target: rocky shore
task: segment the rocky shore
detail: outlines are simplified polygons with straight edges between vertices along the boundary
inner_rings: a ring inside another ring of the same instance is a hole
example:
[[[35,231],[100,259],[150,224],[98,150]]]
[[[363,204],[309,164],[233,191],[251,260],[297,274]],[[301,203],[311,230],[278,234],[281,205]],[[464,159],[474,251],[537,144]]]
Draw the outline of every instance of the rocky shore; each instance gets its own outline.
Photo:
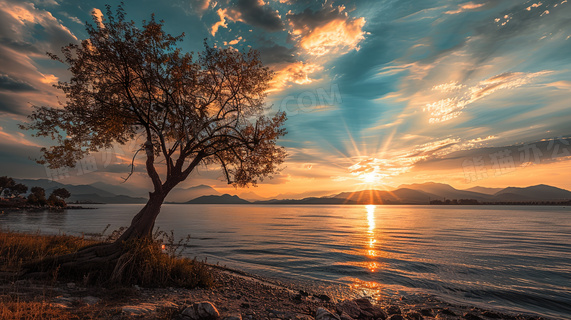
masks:
[[[538,320],[542,318],[525,315],[511,315],[473,307],[457,306],[429,299],[421,302],[402,299],[393,299],[389,301],[371,301],[366,297],[355,299],[345,299],[329,292],[313,292],[311,288],[302,288],[213,266],[216,283],[213,288],[203,289],[161,288],[142,288],[138,287],[110,289],[84,287],[79,284],[54,282],[48,285],[30,280],[20,280],[0,285],[0,301],[16,297],[20,300],[33,300],[42,297],[48,306],[68,315],[70,319],[165,319],[188,320],[245,320],[266,319],[335,320],[368,319],[397,320],[446,319],[485,320],[505,319],[512,320]]]

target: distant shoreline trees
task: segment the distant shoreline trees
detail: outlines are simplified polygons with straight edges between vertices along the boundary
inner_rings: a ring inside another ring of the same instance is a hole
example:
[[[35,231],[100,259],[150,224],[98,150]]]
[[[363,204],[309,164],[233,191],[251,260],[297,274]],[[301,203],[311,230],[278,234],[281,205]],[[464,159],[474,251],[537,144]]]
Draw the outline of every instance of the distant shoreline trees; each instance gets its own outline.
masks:
[[[0,203],[2,207],[21,208],[41,208],[45,207],[54,208],[63,208],[67,207],[66,199],[68,199],[71,195],[69,191],[64,188],[58,188],[52,191],[49,197],[46,198],[46,192],[44,188],[35,186],[30,189],[30,193],[26,196],[28,192],[28,186],[20,183],[16,183],[13,178],[4,176],[0,178]]]

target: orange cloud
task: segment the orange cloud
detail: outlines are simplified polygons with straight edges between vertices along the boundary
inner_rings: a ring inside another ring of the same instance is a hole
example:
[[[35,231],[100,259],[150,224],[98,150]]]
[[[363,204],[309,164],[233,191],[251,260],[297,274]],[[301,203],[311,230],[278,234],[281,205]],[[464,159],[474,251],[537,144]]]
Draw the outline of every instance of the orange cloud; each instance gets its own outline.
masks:
[[[532,82],[532,79],[549,73],[549,71],[543,71],[534,73],[514,72],[506,72],[481,81],[475,85],[462,90],[467,86],[458,84],[455,82],[434,86],[432,90],[439,89],[444,92],[454,91],[459,92],[454,96],[438,100],[438,101],[426,104],[422,110],[430,114],[429,123],[438,123],[447,121],[458,117],[467,106],[497,91],[517,88]]]
[[[277,68],[275,76],[271,83],[271,89],[268,91],[278,91],[284,88],[289,86],[293,83],[300,85],[308,84],[316,80],[311,78],[311,74],[322,70],[324,68],[316,64],[301,62],[303,61],[298,61],[293,63],[287,64]]]
[[[53,26],[56,28],[65,32],[75,40],[78,40],[73,33],[66,27],[59,22],[50,12],[43,10],[38,10],[33,3],[25,3],[19,4],[0,2],[0,9],[11,16],[22,25],[29,24],[39,24],[43,26]]]
[[[482,3],[466,2],[468,3],[460,4],[459,4],[456,10],[451,10],[444,13],[446,14],[457,14],[465,11],[477,9],[482,7],[487,3]]]
[[[344,10],[345,6],[334,7],[330,5],[320,11],[314,12],[307,10],[298,14],[288,13],[288,18],[292,36],[299,41],[298,45],[311,55],[320,56],[330,53],[344,53],[353,50],[359,50],[359,43],[365,38],[366,32],[362,30],[366,22],[365,18],[350,18]]]
[[[91,12],[92,15],[95,19],[95,21],[100,28],[104,28],[103,20],[104,16],[101,10],[97,8],[93,8]]]
[[[3,127],[0,127],[0,140],[4,143],[17,144],[36,147],[41,147],[41,146],[37,144],[26,139],[24,134],[22,133],[10,134],[6,132],[5,132]]]

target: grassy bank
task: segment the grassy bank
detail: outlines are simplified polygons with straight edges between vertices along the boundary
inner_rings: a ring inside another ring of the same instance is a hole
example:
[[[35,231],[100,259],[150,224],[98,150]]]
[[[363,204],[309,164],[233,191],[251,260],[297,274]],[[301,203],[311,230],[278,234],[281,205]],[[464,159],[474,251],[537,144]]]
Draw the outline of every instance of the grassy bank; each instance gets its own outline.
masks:
[[[103,313],[78,301],[74,307],[74,313],[52,306],[51,302],[56,294],[53,289],[68,283],[89,287],[91,292],[104,290],[106,295],[112,298],[121,298],[130,292],[134,285],[149,287],[168,287],[172,286],[188,288],[212,286],[213,279],[208,266],[201,262],[181,257],[178,248],[182,243],[174,243],[172,235],[162,232],[156,233],[154,240],[129,243],[125,245],[121,268],[121,277],[110,282],[110,273],[114,271],[115,265],[103,265],[87,272],[78,273],[61,269],[56,266],[40,280],[34,280],[35,293],[24,295],[19,291],[31,291],[23,288],[30,288],[30,280],[18,276],[26,264],[48,257],[73,253],[86,246],[95,245],[112,239],[100,237],[92,239],[66,235],[54,235],[28,234],[2,230],[0,234],[0,319],[71,319],[76,318],[105,319],[113,312],[112,308]],[[84,316],[79,317],[78,312]]]

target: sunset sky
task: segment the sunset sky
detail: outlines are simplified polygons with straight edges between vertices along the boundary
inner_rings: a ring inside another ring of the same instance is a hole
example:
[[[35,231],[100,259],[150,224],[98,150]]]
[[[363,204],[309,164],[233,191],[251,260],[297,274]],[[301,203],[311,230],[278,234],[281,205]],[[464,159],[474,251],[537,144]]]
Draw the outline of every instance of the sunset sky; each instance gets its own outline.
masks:
[[[570,190],[571,150],[571,5],[567,0],[541,1],[490,0],[486,1],[410,0],[313,1],[297,0],[179,0],[165,1],[125,0],[126,16],[139,24],[153,13],[165,22],[165,29],[172,34],[186,33],[182,48],[187,51],[201,51],[204,40],[219,47],[230,46],[239,50],[258,49],[264,63],[277,72],[266,101],[272,111],[285,110],[289,116],[286,126],[289,133],[280,142],[289,154],[282,172],[255,188],[236,190],[224,182],[218,168],[200,168],[182,187],[207,184],[222,192],[237,194],[252,192],[263,197],[329,194],[335,192],[374,188],[392,188],[404,184],[432,181],[451,184],[457,188],[523,186],[545,183]],[[39,148],[52,142],[32,137],[18,128],[35,105],[57,106],[64,95],[51,85],[70,78],[65,66],[49,59],[44,52],[60,53],[61,46],[87,38],[84,23],[91,20],[92,11],[105,24],[105,4],[117,5],[116,1],[0,0],[0,174],[18,178],[53,179],[66,184],[86,184],[100,181],[118,185],[126,175],[133,145],[120,146],[94,155],[75,168],[54,172],[32,161],[40,156]],[[140,165],[135,174],[124,186],[144,190],[151,185]]]

